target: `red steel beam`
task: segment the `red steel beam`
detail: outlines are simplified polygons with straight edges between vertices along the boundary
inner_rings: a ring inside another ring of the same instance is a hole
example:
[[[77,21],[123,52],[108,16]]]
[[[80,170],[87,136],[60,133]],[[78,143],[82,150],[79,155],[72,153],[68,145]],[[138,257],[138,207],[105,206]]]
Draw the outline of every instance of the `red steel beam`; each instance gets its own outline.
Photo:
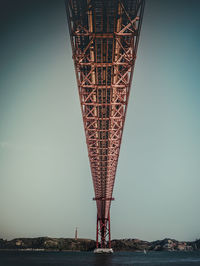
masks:
[[[100,247],[110,247],[110,209],[117,166],[128,102],[133,72],[136,56],[144,6],[144,0],[67,0],[66,3],[71,43],[79,94],[88,151],[92,176],[97,207],[97,247],[99,246],[98,239],[99,235],[101,240]]]

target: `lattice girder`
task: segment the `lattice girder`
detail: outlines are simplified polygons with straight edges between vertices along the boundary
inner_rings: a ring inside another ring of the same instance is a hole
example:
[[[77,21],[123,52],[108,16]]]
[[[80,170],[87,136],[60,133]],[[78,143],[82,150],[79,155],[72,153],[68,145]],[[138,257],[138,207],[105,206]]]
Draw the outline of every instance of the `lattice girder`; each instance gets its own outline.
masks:
[[[109,213],[113,190],[122,137],[127,108],[134,65],[136,57],[139,36],[144,4],[144,0],[67,0],[67,6],[68,18],[72,47],[73,56],[75,67],[82,113],[88,151],[97,207],[97,213],[98,219],[102,224],[109,219]]]

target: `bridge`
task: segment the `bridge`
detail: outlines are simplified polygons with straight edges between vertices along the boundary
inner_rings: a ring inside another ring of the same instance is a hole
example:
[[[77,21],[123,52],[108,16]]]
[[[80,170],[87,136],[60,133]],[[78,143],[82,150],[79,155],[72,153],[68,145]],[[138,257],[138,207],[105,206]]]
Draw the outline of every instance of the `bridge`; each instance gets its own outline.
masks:
[[[97,212],[96,239],[96,248],[111,248],[110,210],[113,197],[113,191],[124,125],[127,109],[132,80],[138,45],[144,8],[145,0],[66,0],[66,6],[72,50],[81,107],[85,132],[94,190]]]

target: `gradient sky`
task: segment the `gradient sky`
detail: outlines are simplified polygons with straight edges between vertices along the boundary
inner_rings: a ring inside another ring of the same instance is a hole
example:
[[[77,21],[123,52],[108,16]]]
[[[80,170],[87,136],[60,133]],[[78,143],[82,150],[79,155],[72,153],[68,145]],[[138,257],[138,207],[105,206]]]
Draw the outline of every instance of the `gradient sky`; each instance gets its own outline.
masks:
[[[74,237],[74,230],[77,225],[79,237],[95,238],[96,222],[96,205],[92,199],[94,195],[76,82],[64,4],[64,0],[32,0],[26,1],[0,0],[0,25],[1,29],[0,58],[1,69],[0,74],[0,238],[48,236],[55,237]],[[200,39],[199,35],[200,23],[200,0],[147,0],[145,10],[134,76],[116,178],[111,213],[111,230],[112,238],[138,238],[148,240],[154,240],[169,237],[181,240],[194,240],[200,237],[200,214],[199,210],[200,200],[199,190],[200,186],[200,140],[200,122],[199,118],[200,106]]]

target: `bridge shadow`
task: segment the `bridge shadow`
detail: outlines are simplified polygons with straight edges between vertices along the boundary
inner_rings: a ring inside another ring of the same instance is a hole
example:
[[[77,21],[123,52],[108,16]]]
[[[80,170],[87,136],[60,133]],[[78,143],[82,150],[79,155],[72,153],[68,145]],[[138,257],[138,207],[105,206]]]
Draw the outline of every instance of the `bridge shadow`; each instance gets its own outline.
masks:
[[[95,254],[94,262],[94,266],[101,266],[114,265],[112,264],[113,258],[112,254]]]

